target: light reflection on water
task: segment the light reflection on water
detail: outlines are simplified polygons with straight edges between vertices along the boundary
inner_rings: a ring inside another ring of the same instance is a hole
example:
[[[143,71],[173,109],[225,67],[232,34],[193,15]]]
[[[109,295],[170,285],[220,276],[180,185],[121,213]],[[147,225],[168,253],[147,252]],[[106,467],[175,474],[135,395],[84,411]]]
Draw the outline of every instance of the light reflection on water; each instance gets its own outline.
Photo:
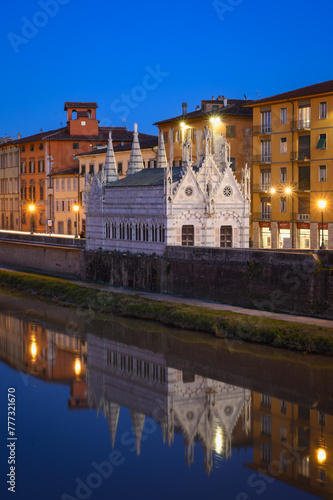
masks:
[[[269,383],[265,392],[251,390],[252,381],[240,374],[245,369],[236,358],[236,353],[220,352],[225,365],[230,357],[235,361],[234,372],[227,371],[228,384],[220,374],[221,362],[215,363],[216,345],[212,351],[199,343],[196,350],[190,345],[186,346],[189,355],[180,354],[181,344],[171,345],[175,332],[156,334],[141,329],[133,338],[133,323],[110,321],[107,335],[103,334],[103,325],[90,323],[86,332],[77,327],[74,334],[65,333],[66,327],[35,319],[32,310],[29,315],[21,313],[18,304],[15,314],[0,314],[0,358],[10,367],[1,364],[1,385],[7,387],[15,381],[21,400],[25,402],[19,418],[21,433],[20,477],[36,500],[47,498],[79,498],[77,477],[84,483],[80,494],[89,489],[93,498],[107,498],[112,483],[120,498],[131,498],[144,479],[160,498],[182,498],[192,492],[193,498],[199,498],[209,491],[209,497],[219,496],[222,487],[226,498],[250,499],[260,494],[260,498],[329,498],[333,495],[332,474],[333,417],[331,412],[318,411],[332,396],[324,391],[319,398],[318,408],[314,409],[283,396],[283,383],[277,390],[279,394],[272,393]],[[95,490],[86,478],[97,478],[96,466],[106,460],[112,469],[112,478],[105,478]],[[43,477],[37,489],[31,484],[32,470],[29,463],[33,456],[37,461],[34,465]],[[112,452],[118,453],[124,461],[121,465],[112,464]],[[55,473],[58,487],[50,491],[48,483]],[[247,382],[246,388],[230,382],[232,378]],[[15,498],[28,498],[22,487]],[[178,481],[176,490],[172,491],[170,477]],[[199,372],[216,372],[217,378]],[[258,382],[253,371],[253,385]],[[48,449],[48,462],[43,454]],[[201,356],[205,348],[209,356]],[[54,459],[61,455],[61,463]],[[157,477],[146,471],[155,471]],[[193,364],[198,371],[189,369]]]

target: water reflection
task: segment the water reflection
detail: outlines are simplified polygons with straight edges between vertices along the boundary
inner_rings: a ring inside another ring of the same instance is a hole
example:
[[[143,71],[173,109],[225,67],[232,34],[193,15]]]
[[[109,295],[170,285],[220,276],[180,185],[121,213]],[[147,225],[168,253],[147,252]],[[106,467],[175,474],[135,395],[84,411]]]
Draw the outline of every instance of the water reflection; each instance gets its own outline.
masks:
[[[89,401],[108,419],[113,447],[115,443],[120,406],[129,407],[136,441],[136,452],[140,455],[141,437],[146,416],[153,418],[161,425],[163,442],[173,445],[175,432],[181,433],[184,439],[185,459],[188,465],[194,463],[194,443],[199,442],[204,452],[204,467],[209,475],[213,467],[213,452],[224,456],[227,460],[231,455],[233,434],[236,433],[239,444],[244,446],[250,443],[251,423],[251,391],[242,388],[169,367],[163,355],[110,340],[88,335],[87,339],[88,353],[88,377]]]
[[[16,369],[48,382],[66,384],[71,388],[68,409],[72,411],[96,408],[97,414],[102,414],[108,423],[112,449],[117,446],[120,408],[129,408],[135,443],[136,454],[140,456],[144,443],[143,432],[147,419],[153,419],[161,427],[161,441],[173,448],[176,434],[183,437],[185,462],[190,466],[196,461],[197,447],[202,450],[204,471],[210,476],[215,464],[232,459],[234,449],[253,447],[253,461],[243,464],[254,472],[248,479],[247,492],[259,492],[257,477],[262,481],[273,481],[277,479],[323,498],[333,498],[333,414],[318,410],[328,406],[331,396],[323,391],[312,408],[298,402],[305,395],[295,393],[295,400],[291,401],[287,386],[283,383],[274,389],[276,381],[268,383],[265,393],[254,390],[256,376],[253,371],[253,380],[247,377],[245,387],[230,383],[230,379],[244,380],[244,367],[237,363],[236,353],[221,353],[225,366],[235,365],[232,371],[228,367],[227,384],[220,372],[221,360],[214,366],[215,351],[202,362],[203,345],[201,346],[197,374],[189,370],[189,366],[195,365],[189,354],[187,358],[169,344],[167,349],[161,348],[157,342],[150,350],[148,341],[133,343],[128,341],[127,333],[118,326],[122,334],[105,337],[89,333],[65,334],[63,328],[28,318],[0,313],[0,358]],[[204,374],[212,371],[217,374],[215,379]]]

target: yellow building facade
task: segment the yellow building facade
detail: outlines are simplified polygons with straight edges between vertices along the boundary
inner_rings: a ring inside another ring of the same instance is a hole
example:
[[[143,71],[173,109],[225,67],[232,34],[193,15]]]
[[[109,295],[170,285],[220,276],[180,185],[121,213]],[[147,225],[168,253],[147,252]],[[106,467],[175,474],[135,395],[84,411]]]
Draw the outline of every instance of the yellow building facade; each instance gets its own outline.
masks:
[[[228,99],[223,96],[214,97],[210,100],[201,100],[201,106],[197,106],[196,111],[188,112],[187,103],[183,103],[181,115],[154,123],[163,133],[166,152],[169,163],[173,166],[180,166],[183,158],[183,144],[186,139],[191,143],[191,159],[195,165],[201,161],[203,153],[203,137],[204,129],[208,128],[212,137],[212,148],[217,165],[222,154],[221,148],[225,139],[230,146],[230,155],[231,167],[238,181],[241,182],[242,170],[247,162],[249,168],[252,163],[252,109],[243,106],[250,101],[233,99]]]
[[[253,135],[252,234],[254,248],[295,248],[304,249],[333,248],[333,81],[329,81],[260,100],[248,105],[253,108]]]
[[[259,393],[253,393],[253,444],[254,450],[253,457],[253,464],[247,465],[272,477],[266,483],[267,489],[273,478],[286,482],[322,498],[329,499],[333,498],[333,460],[332,456],[333,438],[333,416],[305,407]]]

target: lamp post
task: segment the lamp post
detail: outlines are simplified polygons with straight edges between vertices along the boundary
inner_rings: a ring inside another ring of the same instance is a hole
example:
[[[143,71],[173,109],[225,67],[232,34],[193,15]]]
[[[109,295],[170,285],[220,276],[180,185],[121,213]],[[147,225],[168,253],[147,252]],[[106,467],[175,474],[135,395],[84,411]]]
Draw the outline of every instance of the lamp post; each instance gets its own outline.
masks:
[[[78,238],[78,212],[80,207],[78,206],[80,205],[75,204],[73,207],[74,211],[76,214],[75,231],[75,238]]]
[[[29,210],[31,215],[30,218],[30,222],[31,226],[30,229],[30,233],[33,234],[34,232],[34,225],[33,220],[34,216],[35,206],[34,204],[30,204],[29,206]]]
[[[323,226],[324,216],[324,210],[326,207],[326,200],[319,200],[318,203],[319,208],[322,210],[322,242],[320,248],[321,250],[326,249],[326,247],[324,243],[324,230]]]

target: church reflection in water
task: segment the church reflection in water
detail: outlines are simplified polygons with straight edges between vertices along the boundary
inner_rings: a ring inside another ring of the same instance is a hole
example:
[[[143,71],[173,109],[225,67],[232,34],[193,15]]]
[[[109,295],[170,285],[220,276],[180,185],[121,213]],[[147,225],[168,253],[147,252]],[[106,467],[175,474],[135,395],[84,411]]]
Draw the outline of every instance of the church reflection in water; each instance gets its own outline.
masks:
[[[117,446],[117,429],[121,406],[129,409],[135,439],[137,456],[141,453],[143,431],[146,419],[151,418],[161,426],[163,442],[172,447],[176,434],[183,436],[186,462],[190,466],[195,460],[195,444],[203,449],[205,471],[208,475],[212,472],[215,455],[230,460],[234,448],[253,447],[253,462],[243,464],[257,474],[264,473],[271,479],[278,479],[323,498],[333,498],[333,412],[324,413],[312,407],[301,405],[283,396],[284,384],[279,387],[279,397],[269,391],[264,393],[253,391],[251,379],[244,388],[188,371],[189,361],[184,362],[184,370],[179,362],[176,367],[170,366],[170,358],[160,349],[139,346],[111,337],[105,338],[93,334],[81,335],[74,332],[66,333],[59,328],[45,323],[0,313],[0,359],[20,371],[48,382],[55,382],[68,385],[70,389],[69,410],[87,410],[95,408],[98,414],[103,414],[108,422],[112,447]],[[320,396],[322,400],[330,401],[330,395],[325,393]]]
[[[228,459],[231,455],[233,434],[235,434],[239,445],[251,445],[251,391],[173,368],[167,366],[164,355],[117,342],[88,335],[87,339],[88,353],[88,380],[89,400],[108,420],[113,447],[115,443],[120,406],[129,407],[136,440],[136,449],[139,456],[141,439],[145,418],[152,417],[161,425],[163,441],[171,445],[174,441],[175,432],[181,433],[184,437],[185,459],[189,466],[194,460],[194,442],[200,443],[204,452],[205,471],[209,474],[213,466],[213,453],[221,454]]]

